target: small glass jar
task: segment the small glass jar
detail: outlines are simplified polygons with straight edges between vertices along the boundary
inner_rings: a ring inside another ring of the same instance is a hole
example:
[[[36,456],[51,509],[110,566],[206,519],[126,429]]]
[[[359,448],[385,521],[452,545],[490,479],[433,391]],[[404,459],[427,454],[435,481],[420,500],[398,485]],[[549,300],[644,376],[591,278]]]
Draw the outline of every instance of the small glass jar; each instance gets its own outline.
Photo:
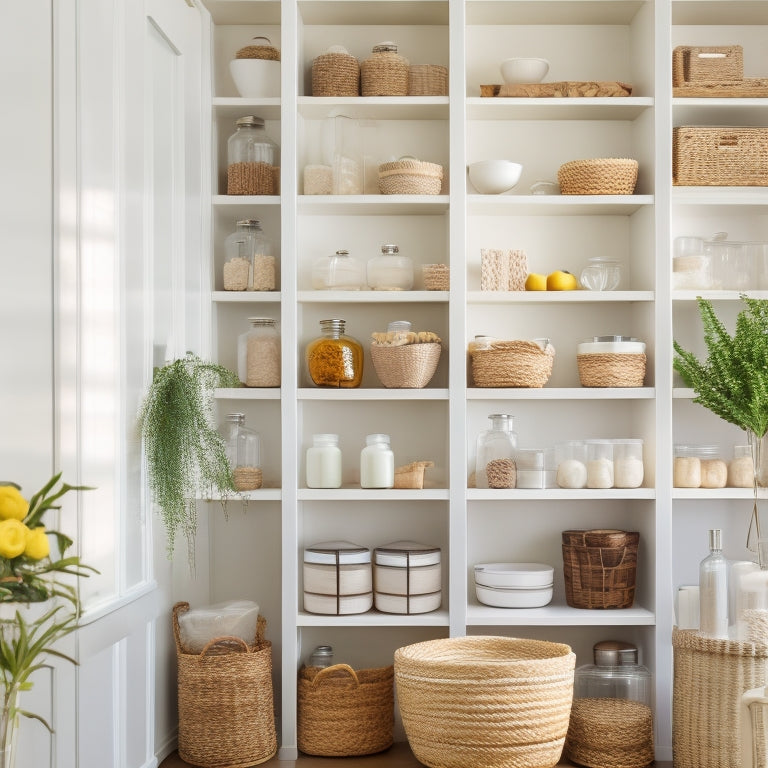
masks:
[[[257,489],[262,487],[262,471],[260,465],[260,438],[259,434],[245,426],[245,415],[241,413],[232,413],[227,415],[225,424],[222,431],[228,460],[233,471],[233,479],[236,490],[245,491]]]
[[[545,453],[543,449],[517,449],[516,456],[516,488],[525,489],[543,489],[545,486],[545,480],[544,463]]]
[[[605,698],[631,700],[649,706],[651,702],[652,677],[647,667],[638,663],[638,648],[630,643],[618,641],[603,641],[595,644],[593,648],[594,663],[581,666],[574,671],[574,698]]]
[[[306,348],[306,360],[310,377],[314,384],[321,387],[352,388],[359,387],[362,381],[363,369],[363,348],[358,340],[345,335],[345,323],[343,319],[334,318],[320,321],[322,336],[310,342]]]
[[[279,387],[281,363],[280,352],[280,337],[274,319],[253,317],[248,319],[251,325],[250,329],[239,336],[237,344],[238,376],[246,387]]]
[[[409,334],[411,333],[412,323],[406,320],[398,320],[396,321],[390,321],[387,326],[387,340],[394,344],[402,344],[407,343]]]
[[[582,441],[569,441],[555,446],[556,483],[559,488],[576,489],[585,488],[587,483],[587,451],[586,444]]]
[[[641,487],[644,479],[643,445],[643,439],[615,439],[613,443],[614,483],[615,488],[636,488]]]
[[[225,238],[225,261],[223,269],[223,285],[225,291],[275,291],[275,258],[272,252],[272,243],[264,236],[260,221],[256,219],[245,219],[236,222],[236,230]]]
[[[339,436],[335,434],[314,434],[313,443],[306,453],[306,482],[308,488],[340,488],[342,484],[342,455],[339,445]]]
[[[371,57],[362,61],[360,66],[361,84],[361,96],[408,96],[409,61],[398,53],[398,46],[394,42],[386,41],[373,46]]]
[[[586,440],[587,458],[586,466],[587,470],[586,487],[594,489],[608,489],[613,487],[614,483],[613,443],[609,440]]]
[[[621,266],[620,262],[602,257],[593,257],[588,259],[588,266],[583,269],[580,276],[580,281],[583,288],[593,291],[612,291],[617,289],[619,285],[621,277]]]
[[[332,646],[326,645],[322,645],[316,647],[310,655],[307,666],[322,668],[333,666],[333,650]]]
[[[720,447],[716,445],[674,445],[673,486],[681,488],[722,488],[727,486],[727,464],[721,457]]]
[[[754,463],[752,453],[752,449],[750,445],[736,445],[733,449],[733,457],[728,465],[728,470],[727,483],[728,487],[734,487],[753,488],[755,480]]]
[[[264,119],[254,116],[244,116],[235,121],[236,131],[228,138],[227,151],[227,195],[274,195],[279,193],[279,165],[277,144],[266,134]]]
[[[506,414],[493,414],[488,417],[490,422],[490,428],[477,437],[475,483],[477,488],[516,488],[516,466],[515,459],[517,447],[517,436],[513,429],[513,416]]]
[[[394,455],[391,449],[389,435],[383,434],[371,434],[366,437],[366,446],[361,450],[360,463],[360,488],[383,489],[394,487]]]
[[[364,270],[362,264],[356,259],[350,256],[348,250],[337,250],[333,255],[320,257],[314,262],[312,270],[312,288],[316,290],[360,290],[364,284]]]
[[[399,254],[399,246],[392,244],[381,245],[381,255],[369,260],[367,266],[367,280],[369,287],[373,290],[387,290],[391,291],[410,290],[414,283],[414,269],[413,262],[410,257]]]

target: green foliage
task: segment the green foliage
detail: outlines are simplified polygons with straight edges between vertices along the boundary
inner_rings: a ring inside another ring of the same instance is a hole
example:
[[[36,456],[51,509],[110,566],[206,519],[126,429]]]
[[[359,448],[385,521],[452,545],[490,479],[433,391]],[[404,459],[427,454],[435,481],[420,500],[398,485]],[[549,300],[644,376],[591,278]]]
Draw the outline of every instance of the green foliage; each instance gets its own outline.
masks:
[[[673,362],[674,369],[679,372],[686,385],[694,390],[696,396],[693,401],[702,405],[724,420],[761,437],[768,431],[768,301],[741,296],[746,307],[737,316],[735,332],[732,337],[716,315],[710,301],[701,298],[697,299],[704,332],[704,338],[708,354],[704,361],[699,361],[693,353],[685,350],[675,340],[674,349],[677,354]]]
[[[190,353],[184,358],[178,359],[157,370],[139,413],[139,422],[147,463],[149,485],[161,513],[168,537],[168,557],[172,556],[178,531],[186,537],[191,552],[196,529],[196,496],[207,491],[215,491],[225,496],[234,490],[232,470],[227,457],[224,442],[212,422],[212,391],[218,387],[241,387],[238,376],[224,366],[204,361]]]

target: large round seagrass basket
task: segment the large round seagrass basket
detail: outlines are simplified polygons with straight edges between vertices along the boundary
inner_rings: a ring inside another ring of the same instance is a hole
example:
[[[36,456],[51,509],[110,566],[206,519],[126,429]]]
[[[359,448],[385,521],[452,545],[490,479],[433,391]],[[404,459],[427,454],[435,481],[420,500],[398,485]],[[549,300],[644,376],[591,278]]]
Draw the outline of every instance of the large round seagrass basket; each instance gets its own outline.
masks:
[[[398,705],[406,735],[415,757],[430,768],[553,768],[560,759],[568,726],[573,694],[575,655],[568,645],[544,641],[488,636],[470,636],[426,641],[399,648],[394,655],[395,681]]]

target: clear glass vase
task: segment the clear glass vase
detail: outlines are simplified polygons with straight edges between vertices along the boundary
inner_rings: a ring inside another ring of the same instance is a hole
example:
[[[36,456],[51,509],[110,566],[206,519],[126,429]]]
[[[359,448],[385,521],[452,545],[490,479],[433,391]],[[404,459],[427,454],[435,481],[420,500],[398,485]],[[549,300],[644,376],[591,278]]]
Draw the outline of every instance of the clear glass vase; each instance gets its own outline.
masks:
[[[764,505],[760,505],[759,488],[768,485],[768,448],[766,444],[768,436],[759,436],[747,429],[748,441],[751,449],[754,475],[753,486],[754,493],[753,500],[753,510],[750,521],[747,537],[747,549],[755,554],[759,565],[761,569],[768,569],[768,521],[765,517]]]

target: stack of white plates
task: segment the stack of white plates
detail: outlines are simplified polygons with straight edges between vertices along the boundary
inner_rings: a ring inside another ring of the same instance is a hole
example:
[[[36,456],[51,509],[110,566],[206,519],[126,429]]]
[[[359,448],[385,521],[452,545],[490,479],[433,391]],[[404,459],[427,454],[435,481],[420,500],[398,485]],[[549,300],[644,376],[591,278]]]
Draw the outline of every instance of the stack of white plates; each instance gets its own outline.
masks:
[[[483,604],[496,607],[515,608],[532,608],[545,606],[552,600],[554,568],[546,564],[530,563],[486,563],[474,565],[474,570],[477,599]]]

